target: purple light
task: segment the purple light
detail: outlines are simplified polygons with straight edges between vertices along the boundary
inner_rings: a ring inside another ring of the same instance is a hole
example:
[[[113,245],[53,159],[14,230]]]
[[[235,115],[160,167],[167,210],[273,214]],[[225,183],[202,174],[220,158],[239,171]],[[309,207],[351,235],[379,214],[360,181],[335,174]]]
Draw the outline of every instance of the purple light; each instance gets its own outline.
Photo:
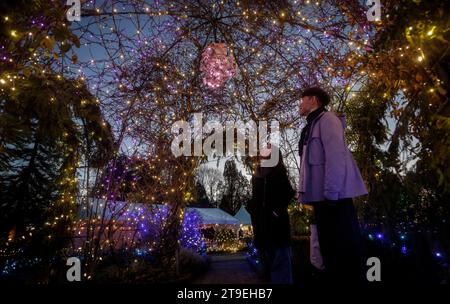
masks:
[[[157,205],[155,206],[145,207],[138,210],[134,209],[125,211],[122,216],[127,219],[129,225],[139,227],[139,233],[140,237],[150,240],[150,242],[157,243],[161,241],[161,237],[160,233],[161,227],[164,227],[169,217],[169,209],[167,206]],[[180,242],[181,246],[196,251],[203,251],[206,245],[199,226],[201,220],[200,215],[195,211],[189,210],[185,212],[181,229]]]

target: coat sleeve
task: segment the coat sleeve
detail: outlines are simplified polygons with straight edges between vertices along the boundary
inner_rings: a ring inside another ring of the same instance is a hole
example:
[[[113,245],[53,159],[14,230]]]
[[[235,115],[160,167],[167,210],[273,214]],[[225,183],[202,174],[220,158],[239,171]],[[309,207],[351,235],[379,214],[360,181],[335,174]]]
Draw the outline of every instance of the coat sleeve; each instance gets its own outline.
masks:
[[[345,162],[346,150],[347,148],[344,139],[344,132],[342,124],[338,117],[330,113],[331,114],[325,116],[320,125],[320,134],[324,151],[325,161],[324,184],[324,197],[329,200],[338,200],[345,175]]]

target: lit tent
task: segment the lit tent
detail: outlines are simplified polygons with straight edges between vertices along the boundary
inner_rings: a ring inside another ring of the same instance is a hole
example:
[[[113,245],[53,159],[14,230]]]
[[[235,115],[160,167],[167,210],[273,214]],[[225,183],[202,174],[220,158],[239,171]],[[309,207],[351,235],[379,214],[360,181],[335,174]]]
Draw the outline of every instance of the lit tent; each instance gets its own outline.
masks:
[[[201,219],[201,224],[204,225],[236,225],[236,226],[240,224],[240,221],[226,212],[218,208],[201,208],[187,207],[185,211],[197,211]]]
[[[127,221],[132,213],[138,214],[145,210],[159,211],[165,208],[165,206],[160,204],[153,204],[149,205],[138,203],[133,203],[122,201],[107,202],[105,213],[105,219],[108,220],[113,218],[119,221]],[[226,212],[218,208],[185,207],[186,212],[194,211],[198,213],[201,219],[200,224],[203,225],[235,225],[237,226],[241,224],[239,220]],[[89,198],[88,202],[92,209],[97,211],[95,215],[102,215],[103,209],[105,206],[106,200],[103,199]],[[80,208],[79,214],[82,219],[86,219],[88,214],[87,210],[84,208]],[[85,206],[80,201],[80,206]]]
[[[236,212],[235,218],[238,219],[241,225],[251,225],[251,219],[250,215],[247,210],[246,210],[244,206],[242,206],[237,213]]]

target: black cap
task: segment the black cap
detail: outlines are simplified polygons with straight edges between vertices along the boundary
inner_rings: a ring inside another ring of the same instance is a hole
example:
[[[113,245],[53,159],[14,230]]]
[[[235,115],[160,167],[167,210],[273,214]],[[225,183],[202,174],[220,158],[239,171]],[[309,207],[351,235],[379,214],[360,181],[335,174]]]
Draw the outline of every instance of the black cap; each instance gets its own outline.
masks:
[[[325,107],[326,106],[330,103],[330,97],[328,93],[324,90],[318,87],[311,87],[306,89],[302,92],[301,97],[310,96],[316,96],[321,106]]]

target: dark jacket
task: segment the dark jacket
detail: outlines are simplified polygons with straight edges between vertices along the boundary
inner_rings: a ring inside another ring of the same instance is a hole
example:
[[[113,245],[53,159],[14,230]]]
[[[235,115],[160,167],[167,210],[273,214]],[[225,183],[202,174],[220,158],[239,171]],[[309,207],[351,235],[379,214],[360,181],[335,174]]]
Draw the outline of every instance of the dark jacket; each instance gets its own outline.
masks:
[[[289,218],[287,210],[288,205],[295,193],[288,179],[286,170],[281,159],[275,167],[258,167],[255,174],[252,177],[252,198],[247,205],[247,209],[250,213],[253,227],[255,247],[259,249],[267,249],[284,247],[290,245],[290,227]]]

